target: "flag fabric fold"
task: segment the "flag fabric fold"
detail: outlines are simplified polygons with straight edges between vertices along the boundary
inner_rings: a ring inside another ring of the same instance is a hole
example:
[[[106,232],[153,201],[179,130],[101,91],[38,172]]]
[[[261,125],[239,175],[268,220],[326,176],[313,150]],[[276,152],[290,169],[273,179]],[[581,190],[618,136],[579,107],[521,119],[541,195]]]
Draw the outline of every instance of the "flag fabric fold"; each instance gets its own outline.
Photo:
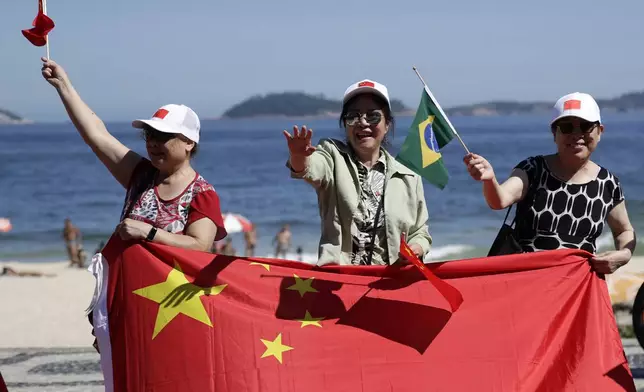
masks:
[[[447,184],[449,176],[443,161],[440,149],[450,142],[456,134],[452,125],[429,89],[426,86],[423,90],[420,102],[407,136],[395,158],[400,162],[429,182],[442,190]]]
[[[419,259],[406,242],[405,236],[401,235],[399,254],[407,261],[417,267],[430,283],[432,283],[441,295],[447,300],[450,305],[452,312],[456,312],[464,300],[460,292],[452,286],[439,278]]]
[[[55,27],[53,20],[46,15],[46,11],[43,2],[44,0],[39,0],[38,4],[39,6],[37,15],[33,21],[31,29],[22,30],[22,34],[35,46],[45,46],[47,42],[47,36],[51,30]]]
[[[453,312],[448,298],[414,266],[315,266],[283,260],[258,258],[238,258],[179,249],[151,243],[131,243],[112,237],[95,263],[103,263],[105,268],[95,268],[105,284],[95,293],[94,322],[101,353],[109,353],[109,360],[103,360],[106,391],[225,391],[233,392],[299,391],[522,391],[635,391],[611,307],[605,282],[590,269],[586,251],[565,250],[464,260],[426,265],[427,270],[462,296],[459,311]],[[106,315],[100,323],[97,314]]]

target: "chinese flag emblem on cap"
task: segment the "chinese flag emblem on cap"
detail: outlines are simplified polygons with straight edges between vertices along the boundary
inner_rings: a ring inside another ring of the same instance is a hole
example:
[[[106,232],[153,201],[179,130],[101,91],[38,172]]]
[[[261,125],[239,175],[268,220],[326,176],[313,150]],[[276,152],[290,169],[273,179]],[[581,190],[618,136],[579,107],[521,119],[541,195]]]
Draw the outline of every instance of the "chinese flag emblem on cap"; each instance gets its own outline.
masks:
[[[363,81],[358,84],[358,87],[368,87],[375,88],[375,86],[373,82],[367,81]]]
[[[169,112],[168,110],[164,109],[160,109],[156,111],[153,116],[155,118],[164,119],[167,115]]]
[[[581,109],[581,101],[579,100],[568,100],[564,102],[564,107],[563,105],[564,110],[568,110]]]

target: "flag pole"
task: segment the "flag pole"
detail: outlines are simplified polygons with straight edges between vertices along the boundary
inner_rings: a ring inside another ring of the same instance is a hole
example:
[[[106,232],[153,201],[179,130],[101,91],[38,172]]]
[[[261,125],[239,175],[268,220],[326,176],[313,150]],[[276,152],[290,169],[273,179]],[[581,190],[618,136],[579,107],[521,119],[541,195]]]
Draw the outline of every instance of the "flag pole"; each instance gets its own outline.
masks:
[[[46,56],[47,60],[50,60],[50,53],[49,38],[49,34],[47,34],[46,39]],[[46,15],[47,15],[47,11],[46,0],[42,0],[43,14]]]
[[[441,114],[448,124],[452,132],[457,138],[465,150],[467,154],[471,153],[465,144],[460,136],[457,132],[447,116],[441,107],[438,102],[434,97],[424,80],[415,66],[412,67],[414,71],[422,83],[426,92],[427,92],[430,97],[435,104]]]

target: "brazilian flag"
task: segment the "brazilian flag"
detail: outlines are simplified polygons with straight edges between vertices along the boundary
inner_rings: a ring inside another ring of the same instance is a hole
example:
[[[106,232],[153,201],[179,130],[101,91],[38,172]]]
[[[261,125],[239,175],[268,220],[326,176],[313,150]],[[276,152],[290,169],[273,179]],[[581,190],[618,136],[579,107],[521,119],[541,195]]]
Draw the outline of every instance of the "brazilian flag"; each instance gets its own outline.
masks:
[[[455,132],[447,117],[427,87],[425,87],[422,94],[421,100],[414,119],[407,136],[396,158],[400,162],[429,182],[442,189],[446,186],[448,179],[448,173],[444,165],[440,150],[444,146],[454,138]]]

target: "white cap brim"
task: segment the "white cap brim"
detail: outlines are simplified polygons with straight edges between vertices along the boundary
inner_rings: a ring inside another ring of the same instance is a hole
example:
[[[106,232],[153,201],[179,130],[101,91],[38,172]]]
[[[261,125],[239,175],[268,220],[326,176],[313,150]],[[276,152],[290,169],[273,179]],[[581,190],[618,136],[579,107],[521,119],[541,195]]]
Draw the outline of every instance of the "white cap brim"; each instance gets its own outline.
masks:
[[[133,121],[132,124],[133,128],[142,129],[144,124],[145,124],[160,132],[166,133],[177,134],[181,134],[192,140],[196,143],[199,141],[194,140],[188,136],[189,132],[181,127],[174,127],[170,125],[166,122],[160,120],[154,119],[138,119]]]
[[[351,99],[356,96],[362,94],[371,94],[376,95],[384,99],[390,109],[391,109],[391,104],[388,98],[381,92],[375,88],[368,86],[362,86],[364,87],[359,87],[353,90],[349,93],[344,96],[343,101],[343,105],[347,103]]]
[[[551,126],[557,121],[563,118],[568,117],[574,117],[582,119],[589,122],[601,122],[600,118],[597,116],[589,114],[583,114],[578,111],[580,110],[569,110],[563,112],[553,120],[551,122]]]

